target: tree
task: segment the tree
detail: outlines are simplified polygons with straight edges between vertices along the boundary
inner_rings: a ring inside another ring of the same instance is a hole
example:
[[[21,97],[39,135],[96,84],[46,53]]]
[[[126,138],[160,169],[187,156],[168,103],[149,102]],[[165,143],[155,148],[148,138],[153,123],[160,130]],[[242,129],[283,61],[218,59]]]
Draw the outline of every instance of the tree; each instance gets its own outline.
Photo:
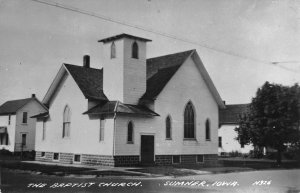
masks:
[[[281,165],[281,155],[287,144],[297,144],[300,140],[300,88],[298,84],[296,84],[290,87],[277,84],[271,84],[267,81],[262,87],[258,89],[256,95],[249,106],[249,110],[240,116],[239,125],[235,130],[237,131],[238,135],[237,140],[244,145],[252,143],[254,146],[261,147],[271,147],[277,150],[277,164]]]

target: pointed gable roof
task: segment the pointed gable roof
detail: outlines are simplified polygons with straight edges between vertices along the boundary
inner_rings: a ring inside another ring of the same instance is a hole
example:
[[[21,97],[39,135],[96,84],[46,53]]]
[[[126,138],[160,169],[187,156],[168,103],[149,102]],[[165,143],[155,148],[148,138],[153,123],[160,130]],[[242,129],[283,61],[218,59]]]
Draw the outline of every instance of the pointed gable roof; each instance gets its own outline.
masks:
[[[177,71],[185,62],[189,57],[192,57],[203,78],[214,98],[220,108],[224,108],[225,107],[223,102],[209,75],[206,70],[200,58],[195,50],[190,50],[182,52],[149,59],[147,59],[147,83],[146,92],[141,99],[151,100],[155,100],[156,98]]]
[[[82,92],[86,98],[90,99],[103,100],[107,100],[107,97],[104,95],[103,90],[103,70],[101,69],[87,68],[85,67],[68,64],[64,64],[64,65],[79,87]]]
[[[15,100],[11,100],[6,102],[0,106],[0,115],[12,115],[17,114],[15,113],[29,102],[32,100],[36,100],[46,111],[47,109],[37,98],[33,97],[32,98],[28,98]]]
[[[104,93],[103,92],[103,69],[88,68],[86,67],[69,64],[64,63],[61,67],[59,71],[54,79],[43,100],[43,103],[48,105],[52,102],[53,97],[58,90],[57,88],[59,87],[65,78],[68,73],[74,80],[85,97],[85,98],[89,99],[98,100],[108,100]]]

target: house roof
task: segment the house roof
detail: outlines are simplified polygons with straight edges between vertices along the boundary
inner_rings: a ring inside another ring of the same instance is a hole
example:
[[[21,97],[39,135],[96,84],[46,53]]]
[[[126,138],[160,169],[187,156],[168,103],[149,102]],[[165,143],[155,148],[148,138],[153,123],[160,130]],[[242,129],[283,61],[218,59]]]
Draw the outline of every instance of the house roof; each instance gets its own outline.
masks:
[[[0,115],[5,115],[16,114],[16,112],[24,106],[30,101],[32,100],[36,100],[39,103],[46,109],[47,109],[37,98],[33,97],[29,98],[15,100],[11,100],[6,102],[0,106]]]
[[[224,109],[220,109],[219,112],[219,122],[221,125],[224,124],[238,124],[239,119],[239,115],[248,111],[249,109],[249,105],[251,104],[235,104],[231,105],[226,105],[226,108]]]
[[[139,105],[137,105],[125,104],[118,101],[109,101],[104,103],[102,103],[98,105],[83,113],[84,114],[90,114],[90,115],[94,114],[101,115],[117,113],[122,114],[135,114],[149,116],[159,116],[158,114],[152,111],[146,107]]]
[[[127,38],[134,39],[142,41],[151,41],[153,40],[143,38],[141,37],[131,35],[123,33],[121,34],[110,37],[99,40],[98,42],[101,42],[105,43],[119,39],[126,37]]]
[[[16,114],[17,111],[31,100],[31,98],[27,98],[23,99],[15,100],[8,101],[1,105],[0,108],[0,115]]]
[[[103,70],[101,69],[90,68],[68,64],[64,64],[64,65],[79,87],[82,92],[86,98],[90,99],[103,100],[108,100],[104,93],[103,92]]]

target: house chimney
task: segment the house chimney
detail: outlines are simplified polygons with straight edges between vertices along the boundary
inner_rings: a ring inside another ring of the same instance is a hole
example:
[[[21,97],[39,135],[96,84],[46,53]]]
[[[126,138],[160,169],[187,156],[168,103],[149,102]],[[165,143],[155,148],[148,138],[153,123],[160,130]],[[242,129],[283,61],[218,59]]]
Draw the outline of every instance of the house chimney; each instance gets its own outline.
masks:
[[[35,94],[31,94],[33,95],[30,97],[35,98]]]
[[[88,55],[84,55],[83,60],[83,67],[88,68],[90,68],[90,56]]]

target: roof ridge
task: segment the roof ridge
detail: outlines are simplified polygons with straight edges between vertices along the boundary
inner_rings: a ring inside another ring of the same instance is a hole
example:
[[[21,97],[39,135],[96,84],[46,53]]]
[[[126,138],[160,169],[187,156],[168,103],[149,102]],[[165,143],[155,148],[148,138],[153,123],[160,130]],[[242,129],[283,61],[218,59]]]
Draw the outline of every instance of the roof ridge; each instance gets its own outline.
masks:
[[[170,56],[183,53],[191,52],[197,50],[195,49],[190,49],[192,50],[188,50],[174,53],[170,54],[163,55],[150,58],[147,58],[147,60],[155,59],[158,58],[163,57]]]
[[[98,70],[102,71],[104,69],[102,68],[95,68],[91,67],[87,68],[82,66],[76,65],[75,64],[63,63],[63,65],[69,65],[74,67],[78,67],[87,69]]]

